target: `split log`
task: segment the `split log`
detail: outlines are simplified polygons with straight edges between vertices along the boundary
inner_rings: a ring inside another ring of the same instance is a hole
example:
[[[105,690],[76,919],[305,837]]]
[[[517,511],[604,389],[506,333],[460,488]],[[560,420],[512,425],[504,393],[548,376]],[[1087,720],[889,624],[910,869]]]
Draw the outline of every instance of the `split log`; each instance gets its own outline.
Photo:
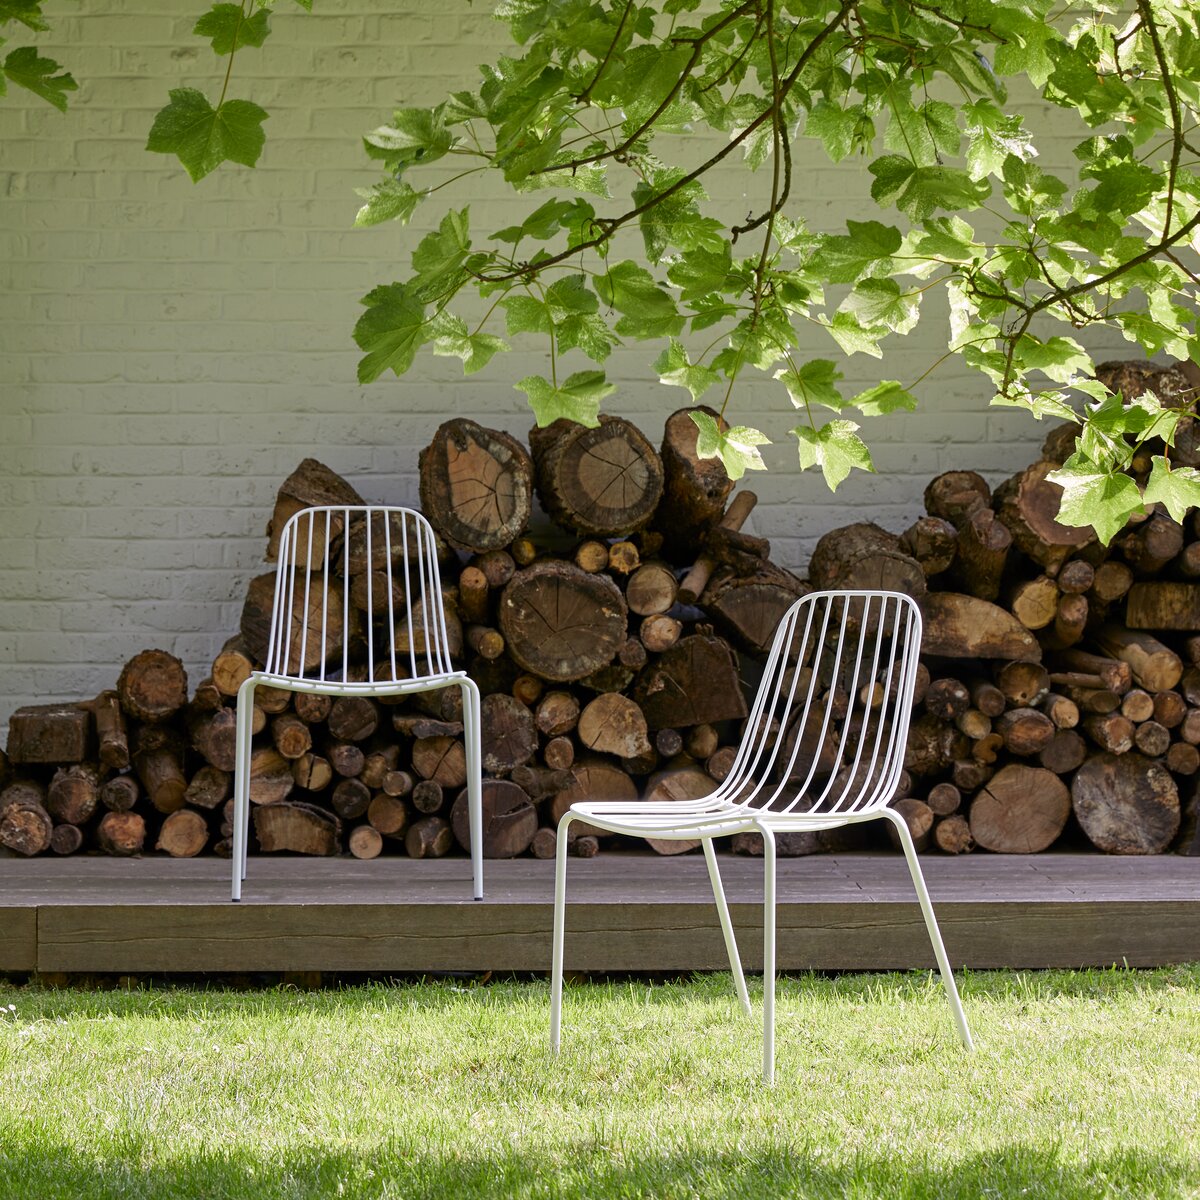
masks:
[[[533,467],[526,449],[509,434],[483,427],[468,419],[456,418],[441,424],[429,445],[421,451],[418,462],[422,511],[433,527],[455,547],[470,551],[490,551],[506,546],[523,532],[531,512]]]
[[[727,642],[713,635],[694,634],[681,640],[639,674],[634,684],[632,696],[644,715],[648,729],[680,728],[746,717],[747,710],[739,679],[736,661]]]
[[[619,588],[608,577],[587,573],[571,564],[553,560],[533,564],[514,576],[504,590],[499,607],[499,623],[512,659],[523,669],[550,681],[567,681],[579,679],[611,662],[626,636],[627,607]]]
[[[719,564],[715,556],[706,552],[701,554],[680,582],[677,593],[678,602],[688,605],[695,604],[704,592],[713,573]],[[757,504],[757,494],[745,489],[737,494],[720,520],[721,527],[729,531],[739,531]]]
[[[194,857],[202,852],[209,840],[208,825],[203,816],[189,809],[181,809],[168,816],[161,827],[155,848],[175,858]]]
[[[1077,772],[1072,783],[1071,794],[1075,814],[1084,832],[1097,848],[1107,853],[1130,854],[1152,854],[1166,851],[1180,825],[1180,806],[1177,786],[1164,766],[1135,753],[1120,756],[1105,754],[1092,757]]]
[[[711,579],[698,603],[714,622],[737,646],[750,654],[761,658],[767,654],[784,614],[807,589],[794,575],[765,562],[753,575],[738,576],[728,572],[720,572]]]
[[[279,489],[272,516],[267,528],[268,544],[266,559],[273,562],[277,559],[281,535],[288,520],[298,512],[312,507],[359,505],[364,503],[362,497],[345,479],[317,460],[305,458]],[[325,543],[325,521],[318,520],[313,523],[312,554],[308,564],[315,568],[326,561],[328,548]],[[342,520],[340,514],[333,514],[330,524],[331,541],[342,533]],[[308,542],[305,536],[304,553],[308,555]]]
[[[647,735],[647,719],[635,701],[616,692],[599,696],[588,704],[581,713],[578,724],[577,734],[582,744],[592,751],[611,754],[624,759],[634,758],[649,752],[651,748]]]
[[[114,777],[102,784],[99,795],[101,803],[107,810],[114,812],[125,812],[134,808],[140,796],[140,788],[135,776],[128,774]]]
[[[313,804],[296,801],[283,801],[275,803],[263,804],[253,810],[254,829],[261,850],[269,853],[285,851],[314,856],[334,856],[340,852],[341,823],[334,814]]]
[[[537,811],[522,788],[510,780],[484,779],[482,790],[483,833],[482,854],[487,859],[511,858],[527,850],[538,828]],[[465,787],[457,796],[451,809],[450,822],[455,837],[464,851],[471,851],[468,793]]]
[[[646,616],[666,612],[675,602],[678,586],[671,570],[662,563],[652,562],[641,565],[631,576],[625,590],[626,601],[630,612],[639,616]]]
[[[950,471],[937,476],[926,487],[924,497],[925,509],[930,515],[944,519],[957,528],[970,519],[975,513],[991,506],[991,491],[985,480],[974,471]]]
[[[160,813],[169,814],[183,807],[187,788],[187,780],[182,770],[181,755],[169,746],[159,749],[134,753],[133,765],[152,805]]]
[[[590,428],[563,418],[543,428],[533,428],[528,435],[534,464],[537,493],[544,509],[559,526],[585,536],[600,537],[622,536],[645,527],[652,518],[663,494],[664,470],[659,454],[639,430],[624,418],[601,415],[597,426]]]
[[[236,763],[236,709],[223,707],[217,711],[189,722],[191,745],[204,759],[207,763],[223,771],[233,771]],[[275,719],[279,721],[290,719],[284,715]],[[300,726],[307,732],[308,727]]]
[[[212,663],[211,678],[218,691],[225,697],[236,697],[241,686],[254,670],[256,665],[240,636],[227,641]]]
[[[1105,653],[1128,664],[1137,683],[1142,687],[1153,692],[1169,690],[1179,682],[1183,671],[1182,661],[1174,652],[1147,633],[1123,628],[1114,624],[1107,624],[1094,634],[1095,641]]]
[[[482,703],[482,764],[485,771],[500,774],[527,763],[533,758],[538,746],[534,715],[529,709],[513,696],[501,693],[484,696]]]
[[[287,654],[279,653],[277,661],[272,662],[273,669],[281,673],[314,675],[322,664],[340,660],[343,652],[344,624],[344,597],[341,584],[331,577],[328,581],[328,606],[323,611],[324,576],[315,573],[309,586],[307,607],[304,587],[295,588],[291,598],[290,618],[287,622]],[[268,656],[271,620],[275,597],[276,575],[272,572],[256,576],[249,582],[240,620],[241,637],[248,650],[256,660],[265,662]],[[262,700],[266,687],[257,689],[256,698],[268,712],[272,710]],[[327,617],[322,637],[322,611]],[[322,645],[326,654],[322,660]]]
[[[65,764],[81,762],[89,755],[91,724],[87,710],[75,704],[50,704],[18,708],[10,717],[6,756],[14,765],[35,764]]]
[[[1129,629],[1141,629],[1193,631],[1200,629],[1200,584],[1156,580],[1133,584],[1129,591],[1124,621]]]
[[[985,600],[992,601],[997,599],[1013,536],[1008,529],[989,508],[982,508],[964,521],[959,529],[955,577],[962,584],[961,591]]]
[[[118,679],[117,692],[121,706],[127,715],[144,722],[166,721],[177,713],[187,702],[188,696],[186,671],[178,658],[162,650],[145,650],[126,663]]]
[[[884,589],[903,592],[919,600],[926,592],[925,575],[919,562],[901,550],[898,537],[871,523],[857,523],[826,533],[817,543],[810,562],[809,577],[814,587],[821,589]]]
[[[953,814],[938,821],[933,830],[934,842],[941,851],[951,854],[969,853],[974,847],[974,842],[967,819],[959,814]]]
[[[398,712],[393,715],[393,727],[396,732],[406,736],[420,739],[443,736],[458,737],[464,733],[464,723],[460,720],[441,720],[436,718]]]
[[[195,808],[210,810],[220,807],[231,796],[233,779],[232,774],[212,766],[204,766],[197,771],[189,782],[185,794],[185,802]]]
[[[90,705],[96,729],[99,747],[99,761],[101,766],[110,770],[122,771],[130,767],[130,755],[126,725],[119,698],[115,691],[104,691]]]
[[[1012,590],[1008,598],[1008,605],[1013,615],[1027,630],[1041,630],[1051,625],[1058,611],[1059,589],[1055,580],[1045,575],[1040,575],[1031,580],[1020,582]]]
[[[253,805],[267,806],[283,803],[291,793],[295,783],[291,768],[291,763],[271,747],[263,747],[252,751],[250,765],[249,798]]]
[[[49,849],[53,832],[53,821],[46,809],[36,802],[28,801],[18,801],[7,805],[0,813],[0,845],[22,856],[31,857],[42,853]]]
[[[421,778],[432,780],[445,788],[455,788],[463,786],[467,779],[467,768],[465,748],[460,740],[446,736],[417,739],[413,746],[412,755],[412,765]]]
[[[1077,769],[1086,759],[1088,752],[1087,744],[1081,735],[1073,730],[1058,729],[1038,756],[1040,765],[1058,775],[1068,774]]]
[[[700,767],[690,766],[656,773],[648,780],[645,795],[646,802],[685,801],[700,799],[710,794],[714,789],[713,781]],[[664,855],[678,855],[694,849],[700,845],[699,839],[647,838],[647,844],[658,853]]]
[[[1034,853],[1048,848],[1062,834],[1071,810],[1071,796],[1066,786],[1058,776],[1049,770],[1013,764],[998,771],[976,795],[969,813],[970,832],[976,843],[986,849],[1001,853]]]
[[[994,496],[997,514],[1012,534],[1015,546],[1050,574],[1055,574],[1068,556],[1095,539],[1092,528],[1080,528],[1063,525],[1056,520],[1062,497],[1062,487],[1046,478],[1059,465],[1045,460],[1033,464],[1001,485]]]
[[[348,839],[348,848],[353,858],[361,860],[370,860],[376,858],[382,853],[383,845],[383,838],[380,832],[369,824],[362,824],[352,829]]]
[[[926,654],[944,657],[979,659],[984,658],[1041,661],[1041,649],[1034,636],[1008,612],[987,601],[957,593],[940,592],[927,594],[922,601],[924,620],[923,650]]]
[[[448,854],[454,843],[454,835],[448,822],[441,817],[433,816],[426,816],[414,822],[409,828],[405,836],[405,848],[408,856],[415,859],[440,858]]]
[[[144,846],[146,834],[145,819],[137,813],[126,811],[112,811],[105,814],[97,827],[95,836],[97,845],[101,851],[112,856],[127,857],[140,854]]]
[[[948,520],[934,516],[922,516],[900,536],[900,549],[918,562],[927,578],[945,572],[954,561],[957,550],[958,532]]]
[[[47,792],[46,808],[55,821],[72,825],[82,825],[89,821],[99,807],[99,770],[91,764],[78,764],[61,768],[55,774]]]
[[[722,428],[726,427],[721,417],[713,410],[704,406],[680,409],[667,418],[661,450],[661,460],[664,478],[662,496],[655,518],[655,526],[663,536],[663,550],[671,561],[687,562],[706,531],[721,519],[727,498],[735,486],[719,457],[701,458],[697,452],[698,427],[692,418],[694,412],[706,413]]]
[[[580,702],[569,692],[561,691],[550,691],[543,696],[536,709],[535,722],[539,731],[550,739],[568,734],[576,727],[580,712]]]

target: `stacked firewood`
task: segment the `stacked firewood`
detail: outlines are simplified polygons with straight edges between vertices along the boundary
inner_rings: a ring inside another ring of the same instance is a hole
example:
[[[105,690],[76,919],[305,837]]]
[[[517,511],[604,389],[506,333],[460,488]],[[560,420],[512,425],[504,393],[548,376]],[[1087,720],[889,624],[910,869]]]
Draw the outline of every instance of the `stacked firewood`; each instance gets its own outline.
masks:
[[[953,470],[934,479],[925,492],[926,514],[898,536],[869,523],[833,530],[816,545],[806,582],[770,563],[768,541],[743,531],[756,497],[734,488],[719,460],[698,458],[691,409],[670,416],[658,451],[628,421],[605,416],[594,430],[563,421],[531,432],[528,445],[465,419],[446,421],[420,456],[420,506],[436,530],[452,654],[479,684],[483,697],[484,855],[554,855],[558,818],[578,799],[698,798],[727,776],[744,731],[750,682],[785,608],[809,588],[888,587],[919,597],[925,616],[924,650],[905,768],[895,800],[921,848],[1031,853],[1082,833],[1104,852],[1200,851],[1193,780],[1200,777],[1200,513],[1182,527],[1161,511],[1135,521],[1108,547],[1054,520],[1061,492],[1046,477],[1073,449],[1073,426],[1051,431],[1039,460],[992,491],[977,473]],[[237,689],[266,656],[275,570],[249,581],[240,626],[189,699],[183,664],[162,650],[143,651],[126,665],[115,690],[86,703],[36,706],[16,712],[0,767],[0,845],[18,853],[229,853]],[[461,694],[453,688],[407,698],[323,697],[260,687],[255,693],[250,792],[257,849],[322,854],[440,856],[469,846]],[[268,530],[267,562],[274,562],[286,519],[311,505],[364,503],[350,483],[308,459],[282,484]],[[336,583],[348,596],[351,679],[365,679],[368,647],[384,645],[388,630],[364,637],[368,600],[388,583],[367,561]],[[1170,397],[1188,386],[1174,373],[1119,364],[1100,369],[1130,397],[1147,385]],[[878,834],[860,826],[848,833],[783,837],[782,854],[846,848]],[[1186,421],[1171,453],[1177,463],[1200,464],[1193,428]],[[577,823],[571,851],[594,855],[607,835]],[[556,528],[530,532],[534,493]],[[694,842],[650,842],[660,854],[687,851]],[[298,595],[293,627],[312,621]],[[740,837],[734,849],[755,853],[756,838]]]

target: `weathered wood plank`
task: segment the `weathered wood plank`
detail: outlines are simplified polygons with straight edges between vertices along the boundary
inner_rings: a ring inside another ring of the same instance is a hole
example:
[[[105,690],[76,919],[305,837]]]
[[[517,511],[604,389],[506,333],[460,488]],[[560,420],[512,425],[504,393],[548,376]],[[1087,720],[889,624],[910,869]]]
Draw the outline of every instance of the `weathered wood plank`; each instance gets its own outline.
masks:
[[[0,905],[0,972],[20,972],[31,971],[36,968],[37,940],[37,909],[5,903]]]

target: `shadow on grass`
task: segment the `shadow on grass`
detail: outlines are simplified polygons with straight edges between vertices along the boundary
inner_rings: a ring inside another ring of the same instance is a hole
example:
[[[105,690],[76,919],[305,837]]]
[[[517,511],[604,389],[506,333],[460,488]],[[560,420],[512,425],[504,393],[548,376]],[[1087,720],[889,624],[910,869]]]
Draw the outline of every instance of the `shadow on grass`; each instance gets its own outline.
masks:
[[[1056,1200],[1094,1200],[1098,1197],[1172,1198],[1190,1194],[1200,1181],[1197,1165],[1139,1150],[1112,1153],[1079,1162],[1064,1158],[1054,1147],[1015,1145],[948,1163],[848,1156],[842,1163],[784,1147],[742,1153],[679,1149],[657,1155],[626,1152],[595,1141],[564,1146],[557,1153],[533,1155],[510,1149],[489,1158],[458,1156],[451,1147],[434,1154],[406,1145],[360,1154],[332,1149],[265,1157],[236,1151],[228,1154],[158,1155],[149,1147],[131,1146],[126,1160],[100,1159],[64,1147],[37,1148],[36,1136],[17,1153],[0,1143],[0,1200],[59,1197],[86,1200],[116,1199],[295,1200],[302,1197],[393,1198],[544,1197],[551,1200],[651,1197],[660,1200],[709,1196],[721,1200],[799,1197],[935,1200],[944,1197],[1044,1197]]]

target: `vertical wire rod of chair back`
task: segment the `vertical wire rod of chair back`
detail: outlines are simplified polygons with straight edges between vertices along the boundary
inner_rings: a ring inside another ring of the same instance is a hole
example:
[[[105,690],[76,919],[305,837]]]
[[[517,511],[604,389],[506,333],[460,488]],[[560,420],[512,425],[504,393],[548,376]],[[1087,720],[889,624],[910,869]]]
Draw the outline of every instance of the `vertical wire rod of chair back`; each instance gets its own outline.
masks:
[[[280,539],[266,673],[302,682],[351,684],[351,646],[356,634],[354,619],[360,608],[364,616],[367,657],[365,680],[356,681],[371,685],[452,674],[434,533],[424,516],[410,509],[385,506],[321,506],[302,510],[288,519]],[[388,632],[386,659],[376,661],[376,623],[385,617]],[[360,605],[352,605],[351,590],[358,576],[365,592]],[[397,616],[404,617],[403,646],[398,652]],[[402,602],[397,605],[397,588],[401,588]]]
[[[900,779],[921,642],[921,613],[911,598],[894,592],[861,591],[809,593],[788,610],[778,628],[747,723],[747,731],[725,782],[710,799],[725,800],[746,808],[798,815],[860,817],[884,807]],[[813,788],[819,775],[826,781]]]

